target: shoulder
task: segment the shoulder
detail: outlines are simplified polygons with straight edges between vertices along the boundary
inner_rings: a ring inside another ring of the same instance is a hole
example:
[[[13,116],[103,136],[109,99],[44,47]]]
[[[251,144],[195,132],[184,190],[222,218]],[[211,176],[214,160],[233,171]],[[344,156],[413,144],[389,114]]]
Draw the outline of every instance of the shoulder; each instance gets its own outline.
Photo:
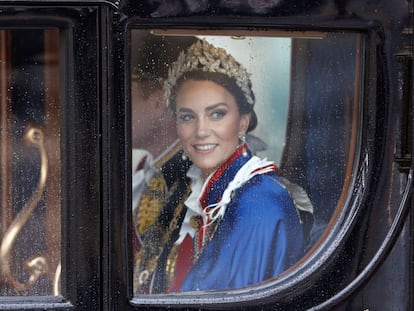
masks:
[[[256,175],[245,184],[235,193],[233,198],[234,202],[237,206],[238,211],[246,210],[247,213],[256,214],[270,213],[273,215],[278,214],[282,216],[289,214],[296,215],[292,197],[283,185],[282,181],[274,174],[263,174],[261,175]]]
[[[246,183],[241,189],[240,194],[241,199],[250,199],[259,197],[263,199],[270,199],[274,200],[276,198],[291,201],[291,197],[289,193],[286,189],[281,179],[275,174],[261,174],[255,176]]]

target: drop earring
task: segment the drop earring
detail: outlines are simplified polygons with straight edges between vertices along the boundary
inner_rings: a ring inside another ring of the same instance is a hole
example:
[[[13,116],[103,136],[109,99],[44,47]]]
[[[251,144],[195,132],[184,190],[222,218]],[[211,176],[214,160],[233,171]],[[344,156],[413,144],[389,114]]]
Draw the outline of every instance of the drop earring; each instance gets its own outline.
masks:
[[[248,155],[248,153],[246,147],[246,135],[244,133],[240,133],[239,136],[240,142],[241,140],[241,144],[243,147],[242,156],[245,157],[249,156]]]
[[[182,160],[184,161],[188,160],[188,158],[185,154],[183,150],[181,157]]]

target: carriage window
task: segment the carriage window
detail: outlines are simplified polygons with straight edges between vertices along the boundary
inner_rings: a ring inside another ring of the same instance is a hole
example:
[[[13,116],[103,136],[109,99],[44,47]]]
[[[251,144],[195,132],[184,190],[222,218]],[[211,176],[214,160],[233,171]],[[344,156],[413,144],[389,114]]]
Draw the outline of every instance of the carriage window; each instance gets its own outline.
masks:
[[[60,136],[60,108],[59,53],[59,31],[55,29],[38,29],[28,29],[0,30],[0,65],[1,147],[0,151],[1,165],[0,178],[1,182],[0,239],[0,295],[4,296],[51,295],[59,293],[60,281],[61,226],[60,215],[61,211]]]
[[[361,75],[361,36],[354,33],[249,31],[134,29],[130,32],[130,72],[131,134],[132,213],[134,258],[134,291],[135,295],[237,289],[283,279],[296,270],[324,238],[344,206],[352,177],[359,111]]]

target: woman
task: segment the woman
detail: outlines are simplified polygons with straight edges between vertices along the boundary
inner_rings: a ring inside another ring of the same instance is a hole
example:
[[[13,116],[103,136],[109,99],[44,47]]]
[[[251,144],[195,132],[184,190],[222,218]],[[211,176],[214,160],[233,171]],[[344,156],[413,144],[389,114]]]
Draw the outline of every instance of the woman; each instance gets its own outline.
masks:
[[[186,175],[191,185],[187,194],[183,195],[179,204],[174,207],[174,215],[169,217],[170,223],[167,230],[164,213],[171,213],[171,206],[160,210],[157,220],[143,236],[143,245],[153,243],[155,235],[162,243],[156,247],[160,253],[152,257],[153,266],[156,258],[154,273],[141,266],[151,266],[149,256],[138,256],[141,277],[151,275],[151,285],[159,291],[163,291],[161,284],[168,284],[167,292],[240,288],[259,283],[280,274],[296,262],[303,254],[303,236],[301,224],[291,196],[276,172],[276,167],[272,162],[253,156],[245,142],[245,135],[256,127],[257,119],[253,109],[254,97],[249,76],[244,68],[230,55],[204,41],[198,41],[183,53],[172,66],[165,87],[167,102],[177,119],[177,133],[183,149],[183,155],[193,162]]]

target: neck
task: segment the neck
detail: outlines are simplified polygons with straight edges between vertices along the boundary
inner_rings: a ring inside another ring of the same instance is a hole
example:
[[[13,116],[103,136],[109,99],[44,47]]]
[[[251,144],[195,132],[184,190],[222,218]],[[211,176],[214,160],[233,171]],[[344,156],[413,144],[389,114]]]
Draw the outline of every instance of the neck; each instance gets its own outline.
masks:
[[[214,172],[213,177],[212,175],[213,180],[215,176],[220,176],[234,160],[243,154],[243,150],[244,148],[248,149],[247,145],[243,144],[238,146],[233,154],[224,162],[217,168],[202,171],[202,178],[205,179],[209,176]]]
[[[207,179],[209,175],[219,168],[221,168],[224,164],[228,162],[232,162],[234,159],[243,154],[243,151],[246,150],[246,154],[248,149],[246,143],[241,142],[237,147],[235,151],[228,159],[218,166],[218,168],[208,169],[202,171],[201,174],[202,179],[205,180]]]
[[[201,172],[201,176],[202,180],[204,180],[205,181],[215,169],[212,169],[208,170],[202,170]]]

